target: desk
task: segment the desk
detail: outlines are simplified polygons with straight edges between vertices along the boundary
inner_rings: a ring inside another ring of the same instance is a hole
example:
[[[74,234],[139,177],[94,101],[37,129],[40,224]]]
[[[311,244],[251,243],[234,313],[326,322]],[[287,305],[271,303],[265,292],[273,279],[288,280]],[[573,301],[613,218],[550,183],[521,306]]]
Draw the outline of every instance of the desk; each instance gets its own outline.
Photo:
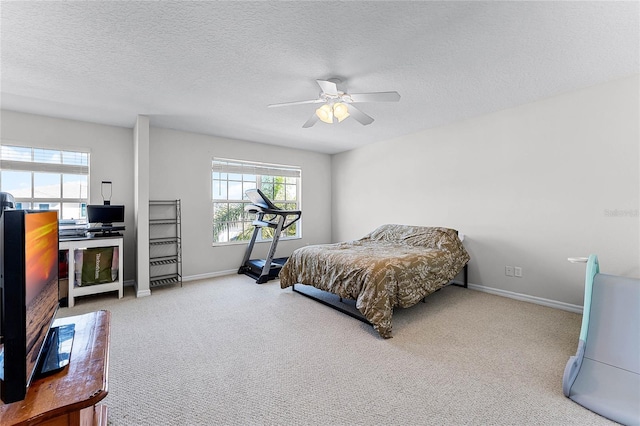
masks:
[[[79,425],[107,426],[107,407],[98,403],[108,394],[108,365],[110,334],[110,313],[104,310],[90,313],[56,320],[54,326],[75,323],[75,332],[69,365],[55,374],[34,380],[28,390],[24,400],[8,404],[0,405],[0,423],[7,426],[20,425],[44,425],[48,426]]]
[[[70,239],[61,239],[59,242],[59,250],[68,250],[68,307],[74,307],[74,298],[79,296],[95,294],[112,291],[118,291],[118,298],[123,298],[123,236],[115,236],[111,237],[82,237]],[[75,259],[74,250],[94,247],[118,247],[118,277],[116,281],[109,283],[84,286],[75,286]]]

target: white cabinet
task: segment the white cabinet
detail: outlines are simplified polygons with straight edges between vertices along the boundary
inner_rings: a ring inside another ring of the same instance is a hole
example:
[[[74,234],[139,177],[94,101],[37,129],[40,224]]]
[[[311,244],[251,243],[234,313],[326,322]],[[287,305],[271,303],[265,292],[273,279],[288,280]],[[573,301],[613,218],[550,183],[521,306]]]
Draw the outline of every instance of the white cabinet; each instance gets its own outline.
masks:
[[[59,241],[59,251],[67,250],[68,254],[68,306],[73,307],[75,297],[113,291],[118,291],[118,298],[123,298],[123,236],[113,236],[115,237],[94,238],[85,237],[74,239],[65,239]],[[80,286],[76,285],[75,272],[76,268],[75,259],[75,251],[80,250],[100,247],[118,247],[118,275],[116,280],[109,283]]]

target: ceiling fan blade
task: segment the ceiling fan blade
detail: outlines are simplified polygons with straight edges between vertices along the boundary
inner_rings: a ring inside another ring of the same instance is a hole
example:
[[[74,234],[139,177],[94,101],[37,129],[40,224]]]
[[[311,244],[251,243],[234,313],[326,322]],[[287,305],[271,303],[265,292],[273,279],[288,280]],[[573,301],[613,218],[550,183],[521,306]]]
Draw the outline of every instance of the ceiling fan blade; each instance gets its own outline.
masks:
[[[354,106],[352,104],[346,103],[350,116],[352,117],[363,125],[367,125],[371,124],[374,120],[373,118],[364,113]]]
[[[337,96],[338,94],[338,89],[336,83],[329,81],[320,80],[316,80],[323,92],[329,95]]]
[[[388,92],[361,93],[353,94],[348,94],[352,102],[396,102],[400,100],[400,93],[393,91]]]
[[[302,127],[305,128],[311,127],[319,120],[318,116],[314,113],[303,125]]]
[[[303,104],[318,103],[320,103],[325,102],[321,99],[317,99],[313,100],[297,101],[291,102],[272,104],[268,105],[268,107],[276,107],[287,106]]]

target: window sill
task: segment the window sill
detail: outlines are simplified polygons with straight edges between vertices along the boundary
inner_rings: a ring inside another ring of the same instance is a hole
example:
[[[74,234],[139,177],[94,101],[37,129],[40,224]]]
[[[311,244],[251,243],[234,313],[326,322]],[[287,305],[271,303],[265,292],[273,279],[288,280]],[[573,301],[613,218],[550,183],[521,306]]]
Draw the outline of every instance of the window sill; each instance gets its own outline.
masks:
[[[245,245],[245,246],[249,244],[250,240],[243,240],[241,241],[222,242],[216,243],[212,243],[212,247],[223,247],[241,245]],[[287,241],[298,240],[302,239],[302,237],[288,237],[286,238],[279,238],[279,242]],[[255,244],[263,244],[267,243],[271,244],[272,240],[266,241],[256,241]]]

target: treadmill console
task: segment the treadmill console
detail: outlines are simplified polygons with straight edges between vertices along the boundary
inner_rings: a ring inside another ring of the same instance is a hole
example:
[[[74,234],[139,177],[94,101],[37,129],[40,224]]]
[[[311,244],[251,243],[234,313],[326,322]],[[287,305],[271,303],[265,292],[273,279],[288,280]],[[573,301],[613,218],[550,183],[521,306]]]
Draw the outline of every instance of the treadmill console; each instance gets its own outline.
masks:
[[[250,189],[244,192],[251,202],[255,205],[264,208],[274,210],[281,210],[272,203],[260,189]]]

